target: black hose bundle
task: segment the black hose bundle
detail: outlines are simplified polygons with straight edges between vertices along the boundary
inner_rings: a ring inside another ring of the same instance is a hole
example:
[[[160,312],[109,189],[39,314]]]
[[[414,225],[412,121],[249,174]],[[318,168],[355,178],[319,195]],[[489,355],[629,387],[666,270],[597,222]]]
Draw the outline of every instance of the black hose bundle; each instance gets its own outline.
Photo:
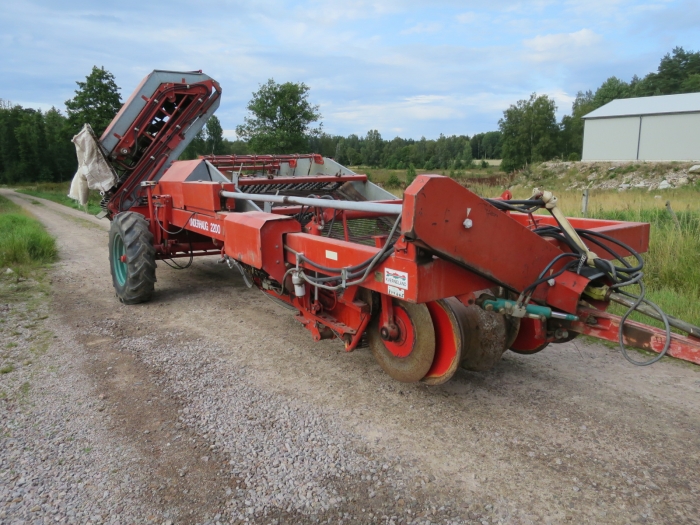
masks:
[[[665,356],[670,346],[671,340],[671,333],[669,319],[660,307],[646,298],[646,288],[642,282],[644,262],[640,254],[623,242],[602,233],[584,229],[574,229],[579,237],[605,251],[611,255],[613,259],[621,263],[617,266],[610,260],[599,258],[593,260],[594,267],[605,274],[612,283],[609,287],[632,299],[634,302],[621,318],[619,334],[619,346],[622,354],[631,363],[638,366],[645,366],[655,363]],[[666,341],[663,349],[657,356],[647,361],[638,361],[631,358],[624,344],[624,323],[642,302],[646,304],[655,310],[664,324],[666,335]],[[524,291],[531,294],[538,285],[561,274],[567,270],[574,271],[580,273],[582,265],[586,263],[586,255],[583,251],[561,226],[548,226],[536,228],[534,232],[543,237],[555,238],[571,249],[572,253],[564,253],[556,257],[543,271],[538,279]],[[562,257],[576,257],[577,260],[570,262],[552,276],[545,276],[546,272]],[[637,262],[633,265],[615,249],[602,241],[613,244],[632,255]],[[638,285],[641,292],[637,295],[621,289],[633,285]]]
[[[504,211],[515,211],[529,214],[545,206],[544,200],[538,199],[516,200],[487,199],[483,199],[485,200],[498,209]]]
[[[300,276],[308,283],[314,286],[333,291],[362,283],[373,269],[378,265],[385,261],[393,252],[395,243],[392,239],[401,221],[401,215],[399,215],[396,220],[389,234],[387,243],[372,257],[356,265],[347,267],[341,269],[328,267],[320,264],[309,259],[302,254],[285,245],[284,248],[294,254],[298,260],[304,262],[326,274],[330,274],[330,277],[315,277],[307,276],[303,271],[299,271]],[[339,284],[329,286],[325,283],[341,281]],[[285,275],[291,272],[297,269],[292,267]]]
[[[587,264],[589,253],[583,249],[580,243],[584,240],[607,252],[620,264],[616,265],[609,260],[596,257],[593,261],[593,267],[607,276],[611,283],[610,288],[628,297],[634,301],[620,320],[619,343],[621,353],[631,363],[638,366],[646,366],[656,362],[666,355],[671,343],[670,323],[668,317],[660,307],[646,298],[646,288],[642,282],[644,262],[640,254],[623,242],[602,233],[584,229],[574,229],[580,239],[578,243],[562,226],[554,213],[552,214],[559,226],[548,225],[536,228],[532,231],[543,237],[554,238],[568,247],[572,251],[557,255],[541,272],[536,281],[523,290],[518,300],[519,305],[528,303],[536,287],[568,271],[581,272],[583,265]],[[624,323],[629,317],[643,303],[655,310],[665,325],[666,339],[663,350],[651,360],[640,362],[631,358],[624,344]],[[501,211],[514,211],[530,214],[548,205],[538,194],[537,198],[517,200],[484,199]],[[613,244],[632,255],[637,261],[634,266],[604,241]],[[568,257],[575,258],[555,273],[547,275],[548,271],[560,260]],[[622,290],[622,288],[634,285],[641,287],[638,295]]]

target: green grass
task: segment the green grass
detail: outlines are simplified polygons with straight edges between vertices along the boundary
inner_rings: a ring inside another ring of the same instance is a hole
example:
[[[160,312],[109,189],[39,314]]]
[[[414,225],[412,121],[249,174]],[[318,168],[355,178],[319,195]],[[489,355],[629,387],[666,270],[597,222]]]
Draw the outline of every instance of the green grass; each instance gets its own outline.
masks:
[[[37,220],[22,212],[21,208],[6,198],[0,196],[0,268],[10,267],[18,274],[30,267],[50,263],[56,260],[57,254],[55,239],[48,234]]]
[[[680,230],[669,213],[663,209],[643,209],[641,210],[630,210],[608,211],[603,213],[604,218],[628,221],[651,223],[651,231],[649,251],[645,255],[645,282],[651,290],[660,290],[668,289],[679,293],[690,294],[700,301],[700,212],[685,210],[677,212]]]
[[[78,210],[85,211],[85,208],[80,206],[78,202],[72,199],[67,196],[70,188],[70,182],[62,183],[38,183],[17,188],[18,192],[56,202]],[[87,212],[93,215],[95,215],[101,211],[99,205],[101,198],[98,191],[90,191],[87,206]]]
[[[677,212],[680,228],[675,223],[670,214],[664,208],[643,208],[641,209],[620,209],[594,213],[593,217],[636,222],[647,222],[651,224],[649,251],[642,256],[645,262],[644,281],[648,291],[648,298],[656,303],[669,314],[696,325],[700,326],[700,211],[682,210]],[[646,323],[648,318],[639,318]]]

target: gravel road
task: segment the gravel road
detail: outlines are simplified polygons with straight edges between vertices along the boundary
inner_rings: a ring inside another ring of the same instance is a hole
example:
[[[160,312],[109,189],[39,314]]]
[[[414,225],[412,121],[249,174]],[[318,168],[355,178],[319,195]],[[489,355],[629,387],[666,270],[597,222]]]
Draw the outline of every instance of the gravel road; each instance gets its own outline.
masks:
[[[0,375],[0,523],[173,523],[447,523],[504,524],[575,523],[700,523],[700,376],[698,368],[668,359],[648,368],[631,367],[615,350],[577,340],[528,357],[507,353],[499,366],[487,373],[458,372],[452,382],[438,387],[394,382],[383,373],[365,348],[347,354],[337,341],[314,343],[289,312],[243,284],[239,274],[212,260],[197,260],[189,270],[177,271],[159,263],[155,298],[145,305],[123,306],[114,298],[107,257],[107,223],[50,202],[0,190],[39,218],[58,239],[60,258],[44,282],[3,280],[0,299],[2,367],[11,362],[12,371]]]

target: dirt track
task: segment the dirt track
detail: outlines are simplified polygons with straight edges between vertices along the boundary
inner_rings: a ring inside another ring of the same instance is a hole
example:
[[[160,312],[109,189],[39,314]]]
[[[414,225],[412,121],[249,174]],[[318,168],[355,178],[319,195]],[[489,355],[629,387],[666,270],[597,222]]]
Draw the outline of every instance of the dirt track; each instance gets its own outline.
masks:
[[[700,523],[700,369],[668,359],[648,368],[633,367],[612,349],[579,341],[550,347],[536,356],[519,356],[509,352],[495,369],[484,374],[459,371],[452,381],[440,387],[395,383],[379,369],[366,348],[347,354],[337,342],[315,343],[289,312],[265,299],[256,289],[247,289],[239,275],[213,259],[196,261],[189,270],[176,271],[159,262],[155,299],[146,305],[124,307],[114,298],[107,257],[107,224],[56,204],[2,191],[36,215],[59,240],[60,258],[53,271],[52,323],[75,343],[72,349],[98,395],[107,396],[107,410],[117,424],[107,430],[139,451],[156,479],[173,479],[149,504],[159,508],[178,506],[182,522],[196,521],[198,515],[215,515],[224,502],[227,488],[236,486],[236,479],[224,466],[234,463],[226,446],[209,448],[210,439],[187,426],[188,438],[174,444],[164,429],[180,427],[182,406],[188,405],[187,392],[172,390],[166,363],[117,350],[121,342],[148,334],[150,347],[207,345],[221,350],[212,381],[226,379],[228,371],[245,371],[245,379],[258,389],[320,414],[355,436],[357,449],[390,465],[403,465],[416,482],[403,490],[425,505],[411,516],[441,522],[449,518],[438,507],[451,509],[450,519],[480,523]],[[388,521],[392,516],[361,514],[374,506],[361,479],[344,489],[352,495],[333,515],[357,522]],[[315,514],[280,514],[280,521],[305,521]],[[396,491],[397,521],[410,518],[398,516],[404,498]],[[199,461],[203,448],[210,450],[207,461]]]

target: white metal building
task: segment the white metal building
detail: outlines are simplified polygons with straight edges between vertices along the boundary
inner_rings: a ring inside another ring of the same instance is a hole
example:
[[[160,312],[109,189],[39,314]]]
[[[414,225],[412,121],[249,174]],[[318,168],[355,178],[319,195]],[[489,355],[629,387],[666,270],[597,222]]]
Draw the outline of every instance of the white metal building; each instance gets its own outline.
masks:
[[[667,161],[700,160],[700,93],[646,97],[615,100],[582,117],[585,123],[582,161],[628,161],[632,160]]]

